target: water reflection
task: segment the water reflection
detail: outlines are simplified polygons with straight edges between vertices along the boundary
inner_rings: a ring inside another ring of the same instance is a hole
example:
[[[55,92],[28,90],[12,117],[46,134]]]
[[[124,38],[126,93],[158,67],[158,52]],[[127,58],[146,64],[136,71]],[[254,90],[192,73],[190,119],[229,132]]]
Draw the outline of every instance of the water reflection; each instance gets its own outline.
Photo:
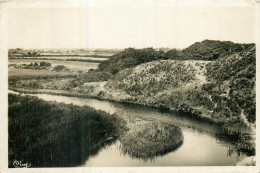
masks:
[[[255,147],[253,146],[252,145],[251,141],[253,140],[249,134],[248,133],[244,133],[226,134],[229,132],[224,132],[226,133],[219,133],[215,134],[216,138],[222,142],[223,143],[229,144],[228,147],[229,150],[228,151],[227,156],[231,157],[233,155],[237,155],[238,157],[243,154],[245,154],[249,156],[255,155]]]
[[[238,155],[234,154],[230,156],[227,156],[229,149],[224,143],[218,143],[215,138],[210,136],[206,134],[202,134],[198,132],[195,132],[191,129],[183,129],[184,143],[176,150],[168,153],[162,156],[158,156],[147,160],[134,158],[127,154],[123,154],[121,148],[121,144],[120,140],[109,146],[105,149],[101,149],[98,155],[94,157],[90,157],[85,163],[85,166],[106,166],[104,167],[116,166],[172,166],[229,166],[233,165],[246,156],[242,154]]]

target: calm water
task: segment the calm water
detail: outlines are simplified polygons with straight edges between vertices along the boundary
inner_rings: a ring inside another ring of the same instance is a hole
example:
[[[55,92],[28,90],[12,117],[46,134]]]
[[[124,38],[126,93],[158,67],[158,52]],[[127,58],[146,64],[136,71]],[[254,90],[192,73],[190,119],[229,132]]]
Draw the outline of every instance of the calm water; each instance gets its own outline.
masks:
[[[141,119],[147,121],[165,122],[174,124],[182,128],[184,139],[183,145],[174,152],[170,152],[163,156],[159,156],[152,160],[145,161],[141,159],[134,159],[127,155],[122,154],[120,147],[120,141],[118,140],[111,144],[103,148],[94,156],[90,156],[83,166],[199,166],[197,165],[206,166],[217,166],[224,165],[222,166],[234,165],[240,160],[246,157],[246,154],[234,152],[235,148],[230,142],[221,140],[217,137],[221,131],[219,127],[208,123],[195,120],[190,120],[187,118],[172,114],[174,113],[161,112],[156,109],[137,105],[123,104],[93,99],[72,97],[43,94],[27,94],[29,95],[36,96],[47,101],[54,101],[81,106],[85,105],[110,113],[110,114],[115,113],[121,116],[127,117],[130,119]]]

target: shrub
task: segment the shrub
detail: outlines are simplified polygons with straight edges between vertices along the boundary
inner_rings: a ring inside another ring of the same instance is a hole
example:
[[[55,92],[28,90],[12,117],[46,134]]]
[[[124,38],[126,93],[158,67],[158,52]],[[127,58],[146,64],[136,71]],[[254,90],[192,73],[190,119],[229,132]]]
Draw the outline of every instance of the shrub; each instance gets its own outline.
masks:
[[[113,75],[117,73],[121,70],[127,68],[134,67],[142,63],[149,62],[155,60],[161,59],[165,59],[165,53],[162,51],[157,51],[152,48],[137,49],[131,48],[127,48],[111,57],[109,60],[101,62],[98,68],[98,71],[105,71],[113,74]]]
[[[61,71],[66,69],[67,68],[63,65],[57,65],[52,69],[55,71]]]
[[[183,52],[176,49],[171,49],[173,50],[169,50],[166,54],[166,58],[164,59],[170,59],[179,60],[183,59],[184,54],[183,53]]]
[[[183,136],[181,128],[178,127],[173,125],[160,124],[150,123],[149,124],[145,123],[146,124],[141,124],[136,126],[135,129],[129,130],[125,135],[120,138],[121,145],[121,149],[125,154],[129,154],[131,157],[136,158],[142,159],[144,160],[153,159],[157,156],[161,156],[164,155],[169,152],[173,151],[177,149],[182,145],[183,141]]]
[[[224,57],[231,54],[236,52],[240,52],[247,49],[254,47],[254,44],[241,44],[235,43],[228,41],[221,41],[209,40],[205,40],[201,42],[197,42],[188,47],[183,50],[183,58],[185,59],[202,60],[206,60],[210,61],[220,59],[218,58]]]
[[[47,62],[40,62],[40,66],[50,67],[51,65],[51,63]]]

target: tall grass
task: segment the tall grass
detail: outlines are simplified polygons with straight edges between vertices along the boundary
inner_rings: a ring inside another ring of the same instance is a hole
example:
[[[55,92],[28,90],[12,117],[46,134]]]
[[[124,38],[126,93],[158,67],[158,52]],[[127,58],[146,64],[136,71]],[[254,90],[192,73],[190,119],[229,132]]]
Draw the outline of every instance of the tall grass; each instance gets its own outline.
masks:
[[[86,106],[82,107],[53,102],[48,102],[32,97],[27,96],[25,97],[9,94],[9,109],[8,130],[9,134],[8,139],[9,149],[8,154],[9,167],[13,167],[13,163],[15,160],[20,161],[23,163],[31,163],[31,167],[68,167],[83,164],[90,156],[98,153],[99,149],[106,145],[111,144],[116,139],[119,134],[125,130],[125,121],[114,115],[110,115],[101,111],[97,111]],[[108,138],[113,140],[107,140]]]
[[[167,153],[175,150],[179,148],[182,144],[184,139],[181,128],[173,125],[169,125],[162,123],[147,123],[141,124],[135,126],[120,138],[121,145],[120,147],[122,152],[131,156],[129,157],[145,160],[151,160],[159,156],[165,155]]]

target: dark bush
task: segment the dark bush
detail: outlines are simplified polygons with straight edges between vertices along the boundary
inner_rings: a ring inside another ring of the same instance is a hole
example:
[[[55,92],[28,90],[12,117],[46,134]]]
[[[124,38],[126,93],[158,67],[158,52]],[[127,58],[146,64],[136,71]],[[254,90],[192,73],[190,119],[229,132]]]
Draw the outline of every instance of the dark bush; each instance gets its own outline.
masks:
[[[142,63],[149,62],[154,60],[165,59],[165,53],[162,51],[157,51],[152,48],[137,49],[131,48],[127,48],[111,57],[109,60],[101,62],[99,66],[98,71],[105,71],[114,74],[118,73],[121,70],[127,68],[133,67],[138,65]]]
[[[54,67],[53,70],[56,71],[61,71],[65,69],[66,67],[63,65],[58,65]]]
[[[255,46],[254,44],[241,44],[235,43],[228,41],[221,41],[209,40],[205,40],[201,42],[197,42],[193,44],[187,48],[183,49],[183,57],[184,59],[201,60],[208,60],[210,61],[215,60],[219,58],[224,57],[231,54],[236,52],[240,52],[247,49],[251,48]]]
[[[183,53],[182,51],[175,49],[171,49],[173,50],[168,50],[170,51],[166,52],[166,58],[164,59],[168,59],[179,60],[183,59],[184,54]]]
[[[40,66],[44,66],[49,67],[51,66],[51,63],[47,62],[40,62]]]

